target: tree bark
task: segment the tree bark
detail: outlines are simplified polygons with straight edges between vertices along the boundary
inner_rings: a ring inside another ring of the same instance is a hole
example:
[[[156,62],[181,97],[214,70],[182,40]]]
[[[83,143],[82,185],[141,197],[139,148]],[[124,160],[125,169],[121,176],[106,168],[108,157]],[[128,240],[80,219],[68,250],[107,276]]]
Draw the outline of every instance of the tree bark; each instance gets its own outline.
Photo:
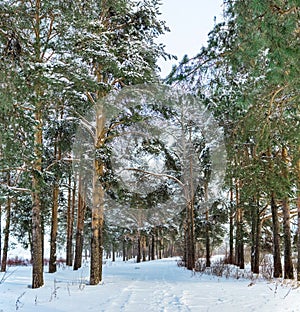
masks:
[[[123,236],[122,243],[122,252],[123,262],[125,262],[127,258],[126,247],[126,240]]]
[[[58,208],[59,188],[58,181],[55,181],[55,184],[53,188],[53,194],[52,198],[53,198],[52,209],[51,228],[50,243],[50,247],[49,268],[49,273],[54,273],[57,271],[57,267],[56,263],[57,257],[56,253],[57,247],[57,241],[58,221]]]
[[[141,262],[141,240],[140,235],[138,232],[137,245],[137,258],[136,262],[139,263]]]
[[[4,232],[4,239],[2,256],[1,267],[1,272],[5,272],[6,270],[7,263],[7,259],[9,243],[10,228],[11,212],[11,205],[12,201],[10,196],[8,196],[6,208],[6,218]]]
[[[51,225],[50,246],[49,269],[49,273],[53,273],[57,271],[57,267],[56,263],[57,257],[57,243],[58,221],[58,217],[59,195],[59,173],[57,168],[55,174],[55,179],[53,187],[52,204],[52,212]],[[54,147],[54,159],[58,164],[61,160],[61,156],[62,158],[60,144],[61,138],[61,134],[59,131],[55,138]],[[63,109],[61,109],[59,118],[63,120]]]
[[[2,249],[2,231],[0,230],[0,262],[2,258],[2,253],[1,255]],[[1,219],[2,213],[2,203],[0,203],[0,228],[1,230],[2,228],[2,217]]]
[[[147,259],[146,260],[147,250],[147,241],[145,236],[142,236],[142,260],[144,263]]]
[[[155,260],[155,236],[153,233],[151,236],[151,260]]]
[[[71,175],[70,173],[68,180],[68,198],[67,219],[67,232],[66,253],[66,265],[68,266],[72,266],[73,258],[73,229],[74,217],[75,207],[76,187],[76,176],[74,179],[73,189],[72,190]]]
[[[206,267],[210,267],[211,266],[210,255],[211,251],[210,250],[210,228],[209,215],[208,196],[208,185],[206,181],[205,183],[204,190],[205,206],[206,204],[205,217],[206,221],[205,226],[205,236],[206,254]]]
[[[259,268],[260,248],[260,238],[261,230],[260,217],[259,204],[254,198],[253,201],[252,211],[251,222],[252,226],[251,235],[251,271],[256,274],[259,274]]]
[[[75,251],[74,266],[74,270],[77,270],[81,267],[82,263],[83,243],[84,239],[83,237],[84,227],[85,207],[86,209],[85,201],[83,193],[83,184],[81,175],[79,173],[78,191],[78,195],[77,216],[76,236],[75,241]]]
[[[276,205],[274,193],[272,193],[271,198],[271,210],[272,214],[273,234],[273,262],[274,268],[273,277],[276,278],[282,277],[282,266],[281,262],[280,243],[280,229],[279,225],[278,214],[277,205]]]
[[[257,211],[258,209],[256,216],[256,233],[255,242],[255,246],[254,253],[255,251],[254,260],[254,264],[253,273],[259,274],[260,255],[260,247],[261,229],[261,224],[259,208],[258,203],[257,206]]]
[[[284,242],[284,278],[287,279],[293,279],[294,277],[293,269],[292,256],[291,236],[290,221],[290,210],[288,200],[286,197],[282,202],[283,208],[283,222]]]
[[[104,219],[104,190],[101,184],[100,179],[104,174],[104,164],[102,160],[97,157],[94,161],[93,184],[93,192],[92,215],[92,228],[91,251],[90,279],[90,285],[97,285],[102,279],[102,263],[103,251],[102,242],[103,238],[102,237]],[[96,151],[102,148],[105,143],[105,120],[103,107],[100,105],[96,107],[96,129],[94,146]],[[101,81],[100,77],[97,81]]]
[[[194,226],[194,210],[193,203],[189,202],[187,206],[187,211],[186,226],[187,224],[186,231],[186,257],[187,255],[186,264],[186,268],[189,270],[193,270],[195,266],[195,247]]]
[[[297,281],[300,281],[300,159],[298,159],[296,165],[297,186],[297,215],[298,219],[297,230]],[[299,148],[299,153],[300,151],[300,146]]]
[[[112,245],[112,262],[115,262],[116,260],[116,252],[115,247],[115,243],[113,240]]]
[[[229,221],[229,253],[228,262],[229,264],[233,264],[234,262],[234,215],[233,196],[233,190],[231,186],[230,193],[230,209],[229,214],[230,212]]]
[[[283,222],[284,244],[284,278],[287,279],[292,279],[294,278],[292,258],[291,232],[290,225],[290,212],[289,201],[287,195],[283,199],[282,203],[283,215]],[[288,181],[288,157],[287,148],[283,146],[282,151],[282,159],[284,166],[282,174],[286,181]]]
[[[32,288],[38,288],[44,285],[43,269],[43,248],[42,225],[42,221],[41,214],[42,210],[41,195],[41,184],[42,158],[42,145],[43,141],[42,124],[42,113],[40,108],[41,104],[38,102],[35,114],[35,119],[37,123],[35,131],[34,144],[35,142],[35,154],[36,158],[35,162],[33,166],[32,189]]]
[[[254,268],[255,250],[255,246],[256,230],[256,217],[255,219],[256,213],[256,208],[253,203],[251,209],[251,270],[254,274]]]
[[[239,269],[244,269],[244,244],[243,239],[244,241],[243,228],[243,212],[241,207],[240,198],[240,194],[239,183],[237,180],[236,187],[236,237],[236,264],[241,268]]]

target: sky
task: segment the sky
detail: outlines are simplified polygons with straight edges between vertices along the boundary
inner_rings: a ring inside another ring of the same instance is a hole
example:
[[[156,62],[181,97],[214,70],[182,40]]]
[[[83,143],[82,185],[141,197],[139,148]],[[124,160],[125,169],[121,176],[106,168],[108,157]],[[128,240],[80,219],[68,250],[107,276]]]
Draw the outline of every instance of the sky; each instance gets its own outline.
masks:
[[[197,54],[202,46],[206,45],[208,34],[212,29],[214,25],[214,15],[216,18],[216,23],[220,22],[224,19],[222,17],[223,9],[222,4],[224,0],[161,0],[162,4],[161,9],[161,14],[160,19],[165,20],[167,25],[171,31],[160,37],[159,41],[166,45],[166,52],[177,56],[179,62],[183,57],[184,55],[193,56]],[[161,69],[161,76],[164,77],[170,72],[173,64],[176,64],[176,60],[167,61],[167,62],[162,59],[158,62]]]

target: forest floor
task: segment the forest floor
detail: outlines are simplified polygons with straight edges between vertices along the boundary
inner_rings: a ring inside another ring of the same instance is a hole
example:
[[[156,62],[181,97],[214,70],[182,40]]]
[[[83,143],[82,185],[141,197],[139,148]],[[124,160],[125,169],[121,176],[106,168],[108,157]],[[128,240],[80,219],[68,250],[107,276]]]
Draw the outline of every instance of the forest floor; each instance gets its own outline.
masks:
[[[0,312],[20,311],[25,312],[71,312],[80,311],[85,312],[92,311],[117,312],[122,311],[135,312],[146,311],[160,312],[191,311],[200,312],[204,311],[217,312],[239,312],[256,311],[265,312],[300,311],[300,289],[295,286],[295,282],[284,282],[280,280],[267,281],[258,279],[252,280],[241,278],[237,279],[224,277],[220,278],[212,275],[192,272],[178,266],[175,258],[139,263],[118,261],[114,262],[107,261],[104,266],[103,277],[103,284],[96,286],[88,286],[89,272],[88,265],[84,264],[81,270],[74,271],[70,268],[60,267],[57,273],[53,274],[45,273],[45,285],[39,289],[31,289],[29,285],[31,281],[31,266],[10,267],[7,273],[0,273]]]

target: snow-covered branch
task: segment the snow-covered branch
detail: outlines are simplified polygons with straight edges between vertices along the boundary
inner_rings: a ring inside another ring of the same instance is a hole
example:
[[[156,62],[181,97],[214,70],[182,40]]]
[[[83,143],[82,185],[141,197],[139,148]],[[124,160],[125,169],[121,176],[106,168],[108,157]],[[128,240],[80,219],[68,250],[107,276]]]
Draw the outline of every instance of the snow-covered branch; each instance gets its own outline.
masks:
[[[184,187],[184,184],[180,180],[175,177],[171,175],[158,173],[151,172],[140,169],[134,168],[125,168],[124,170],[140,172],[149,175],[154,176],[160,178],[167,178],[172,180],[176,182],[182,187]]]

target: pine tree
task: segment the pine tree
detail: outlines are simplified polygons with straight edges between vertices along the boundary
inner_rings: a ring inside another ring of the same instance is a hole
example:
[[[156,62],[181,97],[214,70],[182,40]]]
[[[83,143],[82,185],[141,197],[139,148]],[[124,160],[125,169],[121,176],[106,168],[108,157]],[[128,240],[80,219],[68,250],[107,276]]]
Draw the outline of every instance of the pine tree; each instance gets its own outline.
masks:
[[[79,85],[76,90],[69,88],[80,78],[73,73],[83,72],[73,59],[73,63],[66,59],[65,49],[67,41],[66,34],[70,26],[66,24],[63,17],[73,12],[66,12],[59,1],[53,1],[48,5],[38,0],[33,2],[20,1],[12,3],[7,0],[1,7],[1,52],[3,63],[6,68],[6,80],[5,84],[11,86],[9,89],[10,101],[18,111],[27,118],[19,123],[23,125],[26,120],[28,124],[24,134],[26,143],[25,147],[28,153],[34,151],[32,156],[24,160],[26,164],[26,171],[31,174],[32,211],[32,249],[33,273],[32,288],[43,286],[43,254],[42,219],[43,204],[41,198],[45,176],[43,161],[44,130],[48,121],[47,117],[56,100],[67,99],[83,103],[82,90]],[[14,74],[16,78],[12,79]]]
[[[235,208],[240,216],[240,208],[244,216],[243,227],[248,232],[251,228],[260,234],[259,224],[265,214],[272,209],[273,221],[274,251],[274,274],[281,275],[278,217],[278,207],[282,207],[285,220],[283,224],[284,232],[285,265],[286,277],[291,276],[291,239],[288,202],[293,201],[292,190],[295,186],[296,161],[299,157],[297,149],[299,145],[299,124],[297,120],[299,109],[297,102],[299,98],[299,66],[296,66],[299,41],[298,31],[299,9],[295,1],[226,1],[225,6],[225,22],[218,24],[210,34],[207,48],[202,48],[199,54],[191,59],[185,58],[179,67],[174,69],[170,78],[189,84],[194,92],[202,94],[206,97],[208,105],[225,129],[228,159],[230,166],[228,173],[228,185],[231,189],[238,182],[238,204]],[[237,241],[241,242],[239,217],[236,223]],[[287,151],[288,157],[281,157],[282,148]],[[249,203],[256,203],[256,214]],[[250,220],[250,228],[245,225],[246,219]],[[287,163],[294,170],[286,170]],[[239,247],[236,252],[242,251]]]
[[[159,56],[166,55],[161,45],[155,44],[153,39],[167,30],[163,23],[157,19],[158,5],[156,1],[142,1],[137,3],[129,1],[117,0],[101,3],[100,7],[93,2],[88,10],[76,3],[82,11],[82,17],[75,22],[82,27],[82,37],[77,38],[76,51],[87,65],[91,64],[90,69],[97,84],[96,88],[87,90],[88,99],[94,105],[95,109],[93,117],[96,123],[95,131],[93,135],[93,144],[97,154],[101,154],[105,148],[108,134],[115,127],[114,122],[107,128],[104,112],[100,101],[113,88],[121,88],[128,84],[156,81],[156,61]],[[104,164],[101,158],[96,157],[93,166],[93,200],[91,205],[92,209],[92,230],[90,284],[94,285],[99,283],[102,279],[103,229],[103,221],[104,189],[100,182],[105,170]],[[88,14],[88,23],[84,22],[85,14]],[[86,37],[91,38],[86,41]]]

